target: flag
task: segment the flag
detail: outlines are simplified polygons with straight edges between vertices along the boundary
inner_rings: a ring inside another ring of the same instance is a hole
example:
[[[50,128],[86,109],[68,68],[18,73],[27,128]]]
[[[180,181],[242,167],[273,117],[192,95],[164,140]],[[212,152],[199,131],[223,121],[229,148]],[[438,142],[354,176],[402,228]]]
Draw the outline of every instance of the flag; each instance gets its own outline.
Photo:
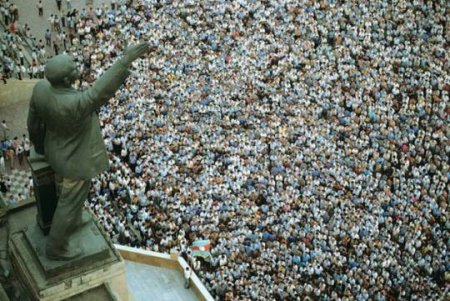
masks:
[[[210,251],[211,247],[210,240],[198,240],[193,242],[190,248],[192,252],[192,256],[197,256],[205,258],[211,256]]]

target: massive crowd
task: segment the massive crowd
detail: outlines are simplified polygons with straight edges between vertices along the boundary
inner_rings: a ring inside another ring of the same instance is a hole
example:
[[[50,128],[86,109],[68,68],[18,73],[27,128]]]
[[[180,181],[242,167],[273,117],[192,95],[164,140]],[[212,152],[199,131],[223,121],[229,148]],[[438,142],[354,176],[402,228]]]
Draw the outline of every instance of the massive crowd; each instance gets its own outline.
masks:
[[[174,248],[188,257],[197,273],[217,299],[242,300],[346,300],[444,300],[450,285],[449,230],[449,93],[450,89],[449,60],[450,25],[447,19],[448,4],[445,0],[383,1],[163,1],[149,1],[119,1],[81,10],[68,10],[63,25],[51,27],[50,43],[61,43],[58,48],[74,56],[83,72],[78,85],[82,88],[90,84],[111,64],[128,44],[146,39],[158,49],[133,65],[133,74],[108,105],[99,112],[106,144],[110,154],[111,170],[93,181],[92,195],[88,203],[115,242],[167,253]],[[212,247],[209,262],[190,258],[188,246],[197,239],[210,239]]]
[[[6,85],[9,78],[23,80],[27,77],[31,78],[44,78],[44,63],[47,57],[47,53],[42,40],[37,40],[35,36],[31,33],[31,27],[26,23],[19,23],[19,11],[16,4],[8,1],[10,0],[0,0],[0,23],[3,23],[6,29],[0,32],[0,80]],[[30,51],[28,59],[24,54]]]

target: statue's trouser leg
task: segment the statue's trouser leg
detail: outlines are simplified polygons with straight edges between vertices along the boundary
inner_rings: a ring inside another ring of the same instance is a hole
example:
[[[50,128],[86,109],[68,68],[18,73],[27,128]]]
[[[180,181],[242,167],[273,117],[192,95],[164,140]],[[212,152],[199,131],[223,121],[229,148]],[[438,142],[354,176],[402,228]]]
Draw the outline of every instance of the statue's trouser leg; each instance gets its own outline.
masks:
[[[90,180],[78,180],[55,176],[58,198],[58,203],[54,214],[50,231],[47,241],[47,250],[51,249],[54,254],[59,252],[63,253],[68,250],[69,243],[71,234],[75,231],[80,222],[83,207],[88,195],[90,186]]]

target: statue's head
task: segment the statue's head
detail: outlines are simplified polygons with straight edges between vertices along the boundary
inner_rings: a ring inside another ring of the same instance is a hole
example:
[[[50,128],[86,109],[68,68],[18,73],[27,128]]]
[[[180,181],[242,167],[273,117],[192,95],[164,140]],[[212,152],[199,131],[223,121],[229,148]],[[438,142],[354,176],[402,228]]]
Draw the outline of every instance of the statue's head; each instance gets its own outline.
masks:
[[[58,55],[50,59],[47,63],[45,67],[45,76],[52,86],[63,87],[70,87],[80,75],[76,65],[72,57],[68,55],[62,54],[63,55]]]

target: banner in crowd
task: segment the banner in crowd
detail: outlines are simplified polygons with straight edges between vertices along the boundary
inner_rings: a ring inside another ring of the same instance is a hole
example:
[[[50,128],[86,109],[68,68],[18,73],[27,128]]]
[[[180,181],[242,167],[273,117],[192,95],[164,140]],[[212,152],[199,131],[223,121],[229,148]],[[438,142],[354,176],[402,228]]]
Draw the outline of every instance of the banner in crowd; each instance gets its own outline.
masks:
[[[193,242],[190,248],[192,252],[192,256],[207,258],[211,256],[210,251],[211,247],[210,240],[198,240]]]

